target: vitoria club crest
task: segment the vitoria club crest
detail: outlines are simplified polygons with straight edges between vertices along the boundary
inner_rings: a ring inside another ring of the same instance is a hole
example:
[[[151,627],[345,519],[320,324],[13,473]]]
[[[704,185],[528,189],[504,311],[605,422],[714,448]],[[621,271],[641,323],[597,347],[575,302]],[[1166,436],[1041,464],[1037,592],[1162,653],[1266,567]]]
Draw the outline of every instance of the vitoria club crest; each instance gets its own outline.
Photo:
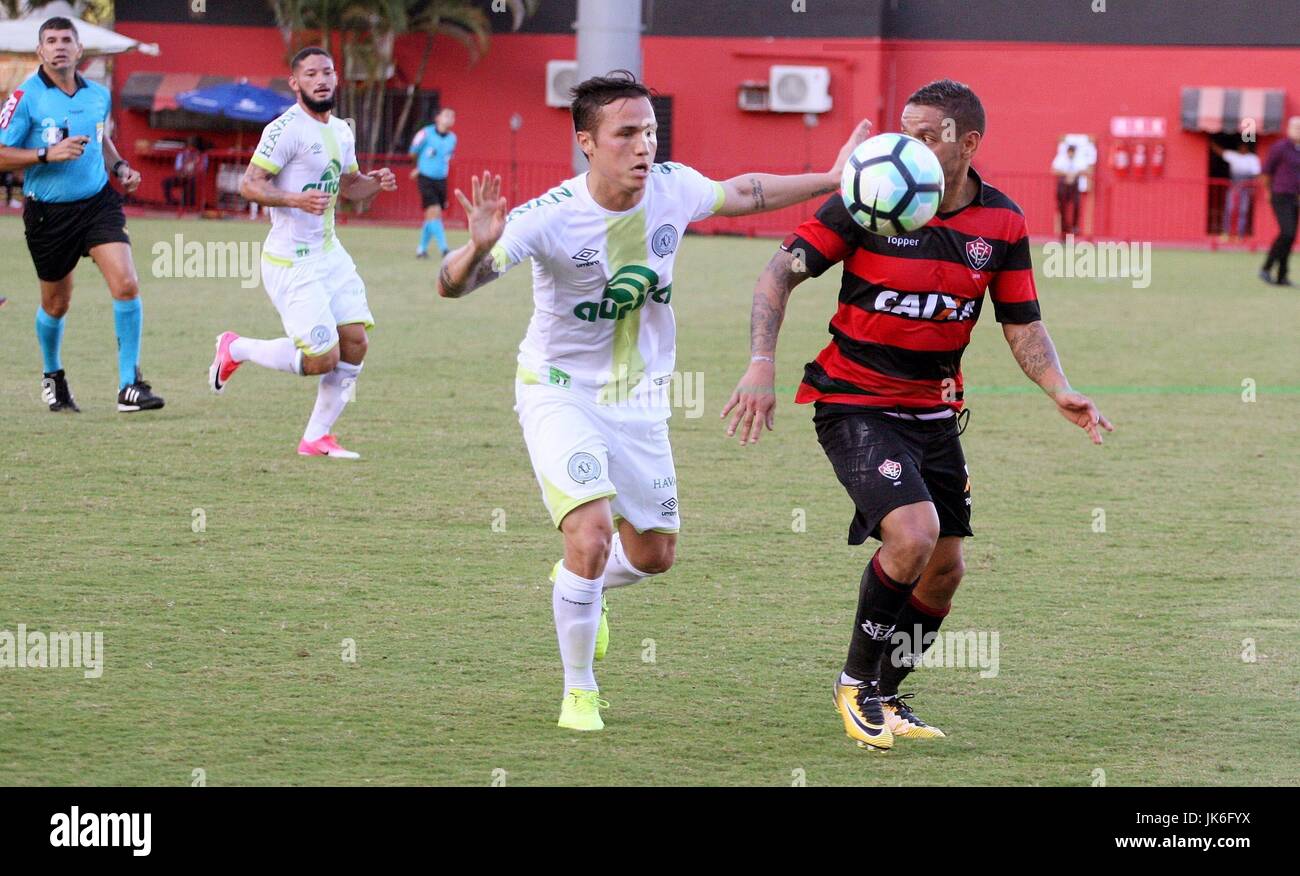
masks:
[[[896,480],[901,476],[902,470],[901,463],[887,458],[878,468],[878,471],[885,477],[891,480]]]
[[[969,264],[977,271],[982,270],[988,262],[992,254],[992,247],[981,237],[966,243],[966,254]]]

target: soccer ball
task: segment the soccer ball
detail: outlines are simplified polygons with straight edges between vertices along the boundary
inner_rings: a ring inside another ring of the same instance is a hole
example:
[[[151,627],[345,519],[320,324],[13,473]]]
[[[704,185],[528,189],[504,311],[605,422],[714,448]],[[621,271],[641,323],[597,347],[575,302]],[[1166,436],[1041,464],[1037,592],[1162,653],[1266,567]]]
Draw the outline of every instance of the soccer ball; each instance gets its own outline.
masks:
[[[868,231],[881,235],[904,234],[922,227],[936,215],[944,194],[944,175],[940,164],[933,152],[917,139],[898,133],[885,133],[870,138],[857,146],[844,166],[840,188],[843,201],[854,221]]]

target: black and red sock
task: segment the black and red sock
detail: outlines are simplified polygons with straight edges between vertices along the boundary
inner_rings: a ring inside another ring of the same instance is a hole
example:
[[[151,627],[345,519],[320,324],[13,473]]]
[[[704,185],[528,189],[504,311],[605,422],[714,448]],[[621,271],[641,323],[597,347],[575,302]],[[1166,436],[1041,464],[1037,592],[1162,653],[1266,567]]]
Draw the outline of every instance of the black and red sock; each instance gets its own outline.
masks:
[[[933,641],[951,606],[943,609],[936,609],[920,602],[913,593],[898,616],[896,624],[897,633],[906,635],[906,648],[899,646],[884,655],[879,668],[879,690],[882,698],[896,695],[903,681],[913,669],[920,665],[925,652]]]
[[[861,681],[876,680],[883,653],[888,646],[898,618],[915,586],[915,581],[908,584],[898,582],[889,577],[881,565],[878,550],[867,566],[861,580],[859,601],[854,628],[844,669],[845,674]]]

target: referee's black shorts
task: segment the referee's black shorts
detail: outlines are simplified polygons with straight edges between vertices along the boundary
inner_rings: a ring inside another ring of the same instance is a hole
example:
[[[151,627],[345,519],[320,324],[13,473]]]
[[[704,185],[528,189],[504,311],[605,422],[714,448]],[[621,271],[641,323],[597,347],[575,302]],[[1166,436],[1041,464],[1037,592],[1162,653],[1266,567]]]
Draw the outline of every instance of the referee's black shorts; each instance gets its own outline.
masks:
[[[426,209],[431,206],[438,206],[445,210],[448,204],[447,183],[447,178],[431,178],[420,174],[417,178],[418,187],[422,204],[422,209]]]
[[[818,438],[837,475],[856,507],[847,542],[861,545],[868,536],[880,539],[880,522],[893,509],[918,502],[933,502],[937,512],[940,536],[971,536],[970,481],[959,437],[958,416],[934,420],[901,419],[877,409],[855,406],[817,403],[814,421]]]
[[[57,282],[72,272],[80,258],[89,254],[90,249],[101,244],[117,242],[131,243],[126,230],[121,196],[107,183],[100,192],[86,199],[68,202],[44,202],[26,198],[23,216],[26,239],[38,276],[42,281]]]

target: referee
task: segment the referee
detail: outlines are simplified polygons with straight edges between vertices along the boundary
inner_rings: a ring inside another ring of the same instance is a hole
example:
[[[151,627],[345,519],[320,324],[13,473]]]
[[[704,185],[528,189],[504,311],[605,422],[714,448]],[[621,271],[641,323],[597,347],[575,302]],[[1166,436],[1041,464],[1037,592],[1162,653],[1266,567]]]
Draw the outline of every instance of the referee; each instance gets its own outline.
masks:
[[[416,258],[427,258],[428,245],[431,238],[436,241],[443,256],[448,253],[448,246],[442,221],[442,211],[448,206],[447,183],[449,165],[457,143],[457,136],[450,130],[455,122],[455,111],[449,108],[442,108],[435,117],[434,124],[423,127],[413,139],[409,152],[418,158],[410,176],[417,179],[425,219]]]
[[[26,239],[40,283],[41,303],[36,315],[36,332],[44,360],[42,396],[51,411],[78,411],[61,362],[61,343],[72,290],[72,273],[81,257],[89,255],[101,270],[112,296],[118,351],[118,412],[162,409],[164,402],[143,379],[138,366],[142,325],[142,306],[120,197],[109,183],[110,171],[129,194],[139,186],[141,176],[123,160],[105,131],[112,95],[100,85],[86,82],[76,71],[83,50],[74,24],[65,17],[52,17],[39,28],[37,53],[42,66],[15,90],[0,112],[0,171],[25,170],[23,219]]]

